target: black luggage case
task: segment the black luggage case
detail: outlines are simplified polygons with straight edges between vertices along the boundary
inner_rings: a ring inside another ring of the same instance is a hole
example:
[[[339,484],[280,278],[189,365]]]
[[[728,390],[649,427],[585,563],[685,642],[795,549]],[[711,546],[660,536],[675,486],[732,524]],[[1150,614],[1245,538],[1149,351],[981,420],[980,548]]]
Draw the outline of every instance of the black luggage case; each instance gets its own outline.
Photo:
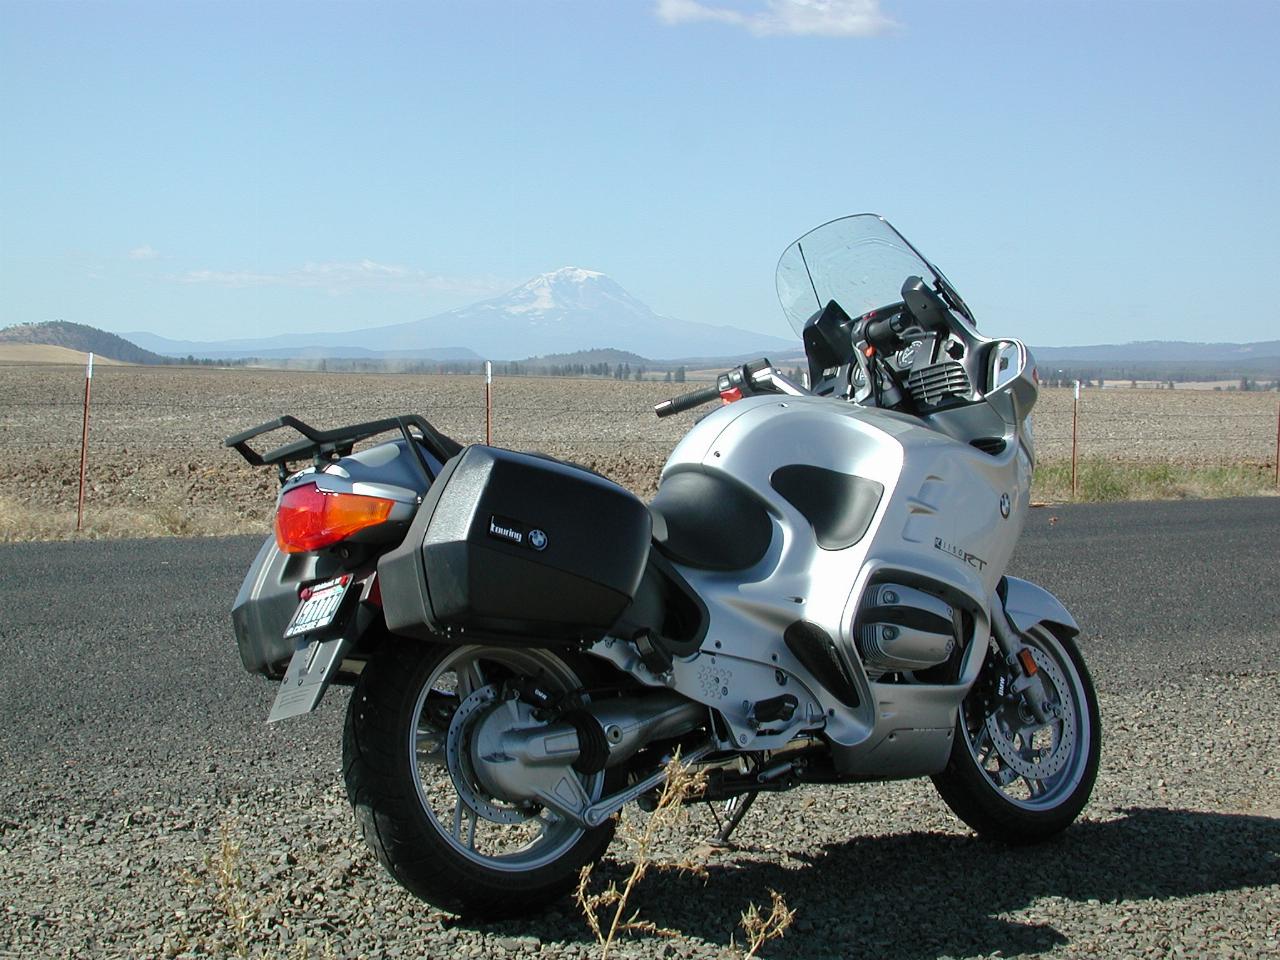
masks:
[[[622,487],[587,470],[540,457],[475,444],[450,461],[432,485],[403,543],[381,559],[378,566],[385,617],[391,631],[426,639],[448,634],[459,640],[469,636],[502,642],[532,644],[599,639],[636,595],[649,552],[651,527],[647,506]]]

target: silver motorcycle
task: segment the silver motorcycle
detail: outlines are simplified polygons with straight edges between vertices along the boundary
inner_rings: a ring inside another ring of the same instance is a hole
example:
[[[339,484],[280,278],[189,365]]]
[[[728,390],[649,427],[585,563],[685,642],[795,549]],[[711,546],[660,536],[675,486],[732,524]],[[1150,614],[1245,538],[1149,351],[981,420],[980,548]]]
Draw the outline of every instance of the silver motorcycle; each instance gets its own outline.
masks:
[[[947,805],[979,834],[1009,843],[1037,842],[1068,827],[1087,803],[1099,765],[1100,715],[1071,614],[1045,589],[1004,574],[1027,513],[1035,455],[1030,417],[1038,393],[1035,365],[1021,341],[985,337],[950,282],[883,218],[862,214],[833,221],[806,234],[783,252],[776,280],[784,312],[804,343],[809,375],[802,386],[764,359],[724,372],[713,386],[658,404],[659,417],[717,402],[674,448],[651,504],[585,468],[543,456],[455,442],[413,415],[325,431],[285,416],[226,440],[253,464],[277,466],[282,483],[274,537],[263,544],[236,601],[232,617],[245,669],[282,680],[269,720],[311,712],[330,683],[353,684],[342,747],[346,788],[366,842],[400,884],[440,908],[476,916],[526,912],[569,891],[583,866],[603,856],[624,805],[652,803],[677,757],[705,773],[697,800],[723,805],[724,844],[759,793],[803,786],[930,776]],[[249,442],[284,427],[302,438],[260,455]],[[396,438],[355,451],[356,444],[389,431]]]

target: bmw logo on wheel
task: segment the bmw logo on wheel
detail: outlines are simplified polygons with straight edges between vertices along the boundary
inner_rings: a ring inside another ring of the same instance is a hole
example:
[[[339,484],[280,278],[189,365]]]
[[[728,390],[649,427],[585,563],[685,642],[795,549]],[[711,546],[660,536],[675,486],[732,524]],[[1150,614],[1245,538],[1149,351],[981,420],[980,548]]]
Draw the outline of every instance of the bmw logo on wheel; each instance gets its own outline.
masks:
[[[529,545],[534,549],[540,551],[546,548],[548,541],[546,533],[540,529],[535,528],[529,531],[528,538]]]

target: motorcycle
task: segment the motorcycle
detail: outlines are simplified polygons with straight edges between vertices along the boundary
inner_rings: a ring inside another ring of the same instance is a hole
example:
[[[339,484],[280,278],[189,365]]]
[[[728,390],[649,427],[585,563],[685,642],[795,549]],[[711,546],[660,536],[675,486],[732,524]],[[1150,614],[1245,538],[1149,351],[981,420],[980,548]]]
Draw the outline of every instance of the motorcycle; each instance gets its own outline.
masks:
[[[929,776],[947,805],[980,835],[1016,845],[1045,839],[1068,827],[1086,805],[1099,767],[1100,714],[1072,615],[1045,589],[1004,574],[1027,514],[1035,454],[1030,417],[1038,392],[1034,363],[1024,343],[980,335],[970,310],[943,274],[884,219],[867,214],[834,220],[802,236],[781,255],[776,282],[784,312],[803,342],[809,375],[802,385],[763,358],[725,371],[713,385],[658,404],[659,417],[718,402],[674,447],[651,504],[588,469],[540,455],[456,442],[413,414],[326,431],[285,416],[227,439],[251,464],[277,466],[281,482],[273,536],[261,548],[234,603],[233,622],[244,668],[281,681],[269,721],[311,712],[330,684],[352,684],[342,743],[346,790],[365,840],[387,870],[412,893],[450,912],[494,916],[530,910],[566,893],[611,842],[616,815],[627,803],[651,804],[676,758],[704,775],[698,800],[723,805],[723,844],[760,793],[804,786]],[[284,427],[302,437],[262,455],[249,442]],[[355,445],[389,432],[396,437],[355,451]]]

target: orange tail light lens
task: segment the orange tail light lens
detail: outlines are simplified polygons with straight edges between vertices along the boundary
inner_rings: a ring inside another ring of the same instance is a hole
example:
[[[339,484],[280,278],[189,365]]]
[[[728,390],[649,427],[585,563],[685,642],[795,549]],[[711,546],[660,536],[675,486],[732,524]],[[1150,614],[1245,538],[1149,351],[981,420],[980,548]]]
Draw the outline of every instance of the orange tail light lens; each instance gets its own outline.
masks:
[[[365,528],[379,524],[386,520],[395,504],[394,500],[348,493],[334,493],[322,491],[312,482],[291,489],[283,495],[277,509],[275,521],[275,536],[280,549],[287,553],[309,552],[338,542]]]

